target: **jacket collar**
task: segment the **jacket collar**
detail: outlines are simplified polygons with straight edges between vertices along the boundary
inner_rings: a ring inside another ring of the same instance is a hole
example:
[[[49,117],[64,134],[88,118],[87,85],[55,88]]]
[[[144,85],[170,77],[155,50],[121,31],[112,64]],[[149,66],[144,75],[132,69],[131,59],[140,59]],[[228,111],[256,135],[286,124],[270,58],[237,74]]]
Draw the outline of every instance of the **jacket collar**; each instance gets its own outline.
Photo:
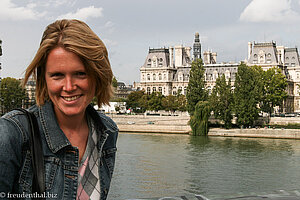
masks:
[[[45,104],[39,107],[39,114],[41,119],[40,119],[47,143],[51,151],[54,153],[58,152],[61,149],[67,146],[70,146],[71,144],[59,126],[57,119],[54,112],[53,103],[50,101],[46,101]],[[103,125],[102,121],[97,112],[91,105],[89,105],[86,110],[87,112],[96,123],[96,131],[101,134],[99,135],[98,133],[98,141],[100,141],[100,144],[104,142],[106,140],[107,136],[107,128]]]
[[[40,119],[45,136],[49,147],[53,153],[55,153],[61,149],[67,146],[71,145],[71,144],[59,126],[57,119],[55,115],[53,106],[52,102],[47,101],[45,104],[39,107],[39,114],[41,119]]]

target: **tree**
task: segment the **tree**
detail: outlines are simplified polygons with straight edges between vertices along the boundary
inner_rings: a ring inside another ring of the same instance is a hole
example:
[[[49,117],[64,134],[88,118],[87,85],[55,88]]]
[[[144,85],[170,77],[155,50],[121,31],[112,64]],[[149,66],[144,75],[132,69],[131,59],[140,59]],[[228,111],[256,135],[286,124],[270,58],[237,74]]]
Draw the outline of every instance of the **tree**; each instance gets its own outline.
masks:
[[[162,102],[163,97],[161,93],[159,92],[152,92],[149,96],[148,105],[147,109],[149,110],[153,110],[156,111],[161,110],[163,109]]]
[[[205,89],[204,69],[203,64],[201,59],[197,59],[192,62],[190,73],[189,83],[187,89],[187,96],[186,94],[187,102],[187,111],[191,114],[189,115],[193,115],[195,108],[196,104],[200,101],[202,101],[207,100],[208,94],[206,90]]]
[[[164,109],[164,110],[174,112],[178,109],[178,106],[177,97],[172,95],[169,95],[163,98],[161,103]]]
[[[222,120],[224,123],[225,128],[231,128],[232,124],[232,120],[233,116],[232,117],[233,111],[233,92],[231,88],[231,82],[230,78],[227,84],[224,73],[222,76],[217,78],[215,87],[213,88],[212,93],[210,97],[210,104],[216,118]]]
[[[256,119],[258,119],[258,115],[260,111],[260,109],[258,105],[262,97],[263,86],[262,77],[262,70],[259,66],[248,67],[243,63],[238,67],[238,71],[236,75],[234,95],[235,111],[235,115],[237,118],[237,124],[247,126],[253,126]]]
[[[112,86],[116,89],[118,85],[118,82],[116,78],[115,77],[114,75],[112,81]]]
[[[25,95],[25,91],[21,86],[21,82],[18,80],[14,78],[7,77],[7,78],[2,79],[0,87],[0,93],[1,109],[3,113],[5,113],[15,108],[22,107],[22,101],[25,100],[26,94]]]
[[[129,108],[133,110],[133,112],[141,113],[142,112],[146,112],[144,111],[148,108],[142,107],[145,105],[142,105],[140,100],[145,96],[145,95],[144,91],[134,91],[132,92],[128,95],[128,96],[126,100],[126,108],[129,109]]]
[[[288,95],[286,91],[287,83],[285,75],[281,73],[283,72],[278,68],[272,68],[270,69],[269,69],[263,73],[263,81],[264,85],[263,92],[263,96],[262,100],[261,105],[260,105],[263,111],[269,113],[270,117],[272,112],[273,113],[275,105],[276,106],[282,106],[283,101],[287,98]]]
[[[185,95],[183,95],[179,93],[179,95],[178,93],[176,97],[177,103],[177,107],[178,105],[177,109],[180,111],[182,111],[182,112],[187,110],[187,101]]]
[[[210,109],[209,102],[207,101],[199,101],[196,105],[195,109],[194,114],[195,115],[191,116],[190,123],[189,121],[192,130],[192,134],[195,135],[207,135],[207,134],[209,130],[208,123],[208,119],[210,115],[211,110]]]

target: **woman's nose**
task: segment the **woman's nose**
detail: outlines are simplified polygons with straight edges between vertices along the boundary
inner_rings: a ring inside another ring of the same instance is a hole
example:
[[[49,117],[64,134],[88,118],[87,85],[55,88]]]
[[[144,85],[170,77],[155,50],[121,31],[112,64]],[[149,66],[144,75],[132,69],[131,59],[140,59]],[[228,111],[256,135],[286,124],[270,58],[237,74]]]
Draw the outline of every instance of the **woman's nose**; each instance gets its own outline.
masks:
[[[66,77],[64,85],[64,88],[62,88],[66,91],[71,92],[69,91],[74,91],[76,89],[76,85],[73,79],[71,78]]]

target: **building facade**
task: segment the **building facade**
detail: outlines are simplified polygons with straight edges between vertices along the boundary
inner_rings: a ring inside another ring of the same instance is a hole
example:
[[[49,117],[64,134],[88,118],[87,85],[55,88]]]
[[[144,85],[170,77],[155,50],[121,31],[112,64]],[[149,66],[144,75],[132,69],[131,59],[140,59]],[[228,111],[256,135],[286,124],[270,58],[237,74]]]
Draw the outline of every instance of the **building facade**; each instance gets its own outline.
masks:
[[[201,45],[199,37],[199,33],[196,32],[193,47],[193,57],[191,54],[191,47],[178,46],[166,48],[150,49],[144,63],[140,69],[140,83],[135,83],[134,87],[138,90],[144,90],[148,94],[155,92],[160,92],[164,95],[175,95],[179,93],[186,95],[191,67],[191,62],[195,59],[201,58]],[[215,84],[217,78],[223,74],[225,74],[226,79],[231,80],[233,85],[239,63],[217,63],[217,53],[209,51],[203,51],[203,58],[206,86],[210,92]]]
[[[143,90],[149,94],[153,92],[161,92],[164,96],[175,94],[180,90],[185,95],[189,79],[189,73],[191,66],[191,57],[190,53],[191,49],[190,47],[178,46],[173,47],[153,49],[149,49],[149,51],[145,61],[143,65],[140,69],[140,82],[135,84],[136,90]]]
[[[189,80],[189,75],[191,68],[191,63],[194,59],[201,58],[204,64],[206,87],[210,93],[211,92],[216,82],[217,78],[224,74],[226,79],[231,81],[232,88],[233,87],[236,75],[240,62],[217,63],[217,53],[210,51],[203,51],[203,58],[201,55],[201,45],[198,32],[197,34],[196,32],[193,47],[193,56],[190,55],[191,47],[178,46],[166,48],[150,49],[144,63],[140,69],[140,82],[133,85],[138,90],[143,90],[148,94],[155,92],[160,92],[164,95],[174,95],[179,92],[185,95],[186,93]],[[284,102],[284,106],[280,111],[285,113],[300,112],[300,67],[299,56],[297,48],[289,48],[282,46],[277,46],[274,41],[261,43],[251,42],[248,43],[248,57],[246,60],[246,65],[251,66],[256,65],[261,66],[263,70],[267,70],[273,67],[281,68],[282,72],[287,78],[288,88],[287,86],[288,97]]]

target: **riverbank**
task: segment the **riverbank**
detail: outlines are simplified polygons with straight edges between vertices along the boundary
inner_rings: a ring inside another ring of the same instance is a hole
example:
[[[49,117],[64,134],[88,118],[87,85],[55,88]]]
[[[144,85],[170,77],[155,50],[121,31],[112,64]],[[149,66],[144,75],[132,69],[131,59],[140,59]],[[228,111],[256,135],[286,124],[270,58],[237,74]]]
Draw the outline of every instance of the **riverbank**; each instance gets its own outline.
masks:
[[[156,116],[134,115],[109,115],[117,124],[119,128],[120,132],[129,132],[152,133],[158,133],[181,134],[188,134],[192,131],[188,124],[189,116],[183,114],[178,116]],[[262,128],[232,129],[210,128],[208,136],[235,137],[242,137],[265,138],[270,138],[293,139],[300,139],[300,129],[285,129],[279,128],[275,129],[271,128]],[[284,125],[291,124],[300,123],[300,117],[286,118],[275,117],[271,119],[271,124],[275,124]]]

